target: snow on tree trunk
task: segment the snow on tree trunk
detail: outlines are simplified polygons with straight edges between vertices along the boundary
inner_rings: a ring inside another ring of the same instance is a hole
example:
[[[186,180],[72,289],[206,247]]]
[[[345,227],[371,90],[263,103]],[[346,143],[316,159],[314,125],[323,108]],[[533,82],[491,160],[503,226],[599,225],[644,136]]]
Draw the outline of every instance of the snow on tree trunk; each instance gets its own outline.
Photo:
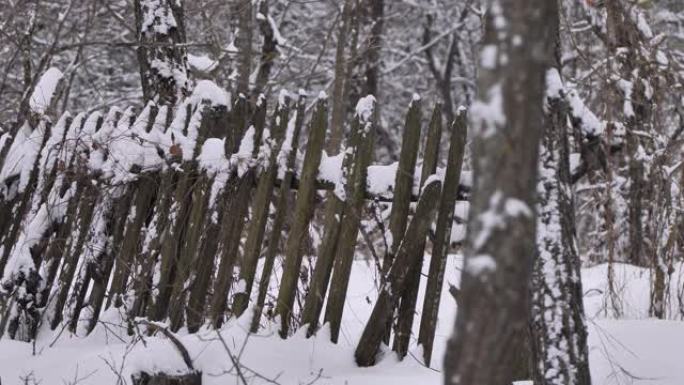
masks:
[[[136,20],[136,26],[140,45],[137,50],[143,94],[145,101],[155,100],[162,105],[174,105],[189,93],[189,87],[187,53],[184,45],[186,41],[184,24],[182,2],[174,0],[135,0],[134,4]]]
[[[569,150],[567,123],[567,105],[562,95],[563,91],[559,72],[554,68],[547,71],[546,126],[540,150],[538,191],[537,251],[532,280],[531,334],[534,359],[533,377],[536,383],[542,385],[591,385],[588,359],[587,336],[583,306],[583,295],[580,273],[580,262],[576,247],[574,208],[570,185]]]
[[[480,60],[480,98],[471,108],[474,123],[473,144],[474,182],[459,306],[454,333],[448,342],[444,365],[446,385],[505,384],[528,377],[527,346],[529,284],[535,247],[535,192],[540,138],[543,130],[544,77],[554,57],[554,28],[547,20],[558,13],[556,3],[544,0],[531,0],[522,3],[514,0],[495,0],[490,2]]]

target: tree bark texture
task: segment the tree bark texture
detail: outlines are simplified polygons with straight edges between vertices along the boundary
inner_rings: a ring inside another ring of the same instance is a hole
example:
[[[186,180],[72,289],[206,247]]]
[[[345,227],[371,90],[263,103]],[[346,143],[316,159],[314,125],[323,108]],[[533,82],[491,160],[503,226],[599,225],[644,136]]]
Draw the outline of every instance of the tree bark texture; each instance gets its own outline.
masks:
[[[529,284],[535,247],[535,192],[540,138],[543,131],[543,109],[546,71],[554,61],[554,30],[548,19],[557,15],[557,4],[544,0],[533,0],[522,3],[512,0],[490,1],[481,58],[480,99],[471,107],[474,123],[473,151],[474,187],[468,225],[468,234],[459,306],[454,333],[448,342],[445,358],[445,383],[449,385],[470,385],[481,384],[502,385],[527,378],[525,357],[529,313],[528,308]]]

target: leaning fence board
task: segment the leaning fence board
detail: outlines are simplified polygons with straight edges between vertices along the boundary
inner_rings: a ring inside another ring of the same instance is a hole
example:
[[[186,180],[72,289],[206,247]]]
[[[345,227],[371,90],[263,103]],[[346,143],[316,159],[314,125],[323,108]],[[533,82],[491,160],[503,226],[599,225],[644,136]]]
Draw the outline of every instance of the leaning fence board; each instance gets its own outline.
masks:
[[[436,179],[428,179],[425,186],[414,215],[409,225],[404,238],[398,248],[396,258],[389,271],[387,278],[382,286],[370,317],[365,327],[355,351],[355,360],[359,366],[369,366],[375,363],[378,351],[386,333],[386,326],[392,316],[398,300],[406,289],[408,276],[417,256],[417,252],[427,234],[433,215],[436,210],[441,186],[441,182]]]

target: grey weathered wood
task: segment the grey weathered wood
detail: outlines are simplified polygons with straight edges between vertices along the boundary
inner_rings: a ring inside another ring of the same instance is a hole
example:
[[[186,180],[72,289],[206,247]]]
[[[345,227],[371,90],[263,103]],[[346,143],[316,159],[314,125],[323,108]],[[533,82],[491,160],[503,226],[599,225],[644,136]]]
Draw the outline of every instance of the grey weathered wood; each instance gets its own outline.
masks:
[[[278,137],[274,139],[271,158],[267,160],[266,170],[259,177],[259,181],[252,202],[252,216],[249,226],[245,243],[243,258],[239,273],[239,278],[243,291],[235,293],[233,304],[233,313],[239,317],[247,308],[255,277],[259,257],[261,253],[263,240],[278,167],[277,159],[289,120],[289,96],[283,105],[278,105],[273,125],[274,131],[279,133]],[[292,142],[297,144],[303,120],[304,108],[304,98],[300,97],[298,104],[292,135]],[[296,145],[293,146],[294,151],[288,155],[287,165],[288,173],[292,174],[296,152]],[[255,148],[255,157],[257,148]]]
[[[221,225],[224,221],[223,215],[233,215],[233,212],[225,212],[219,198],[219,202],[209,202],[210,210],[205,217],[205,226],[200,243],[198,255],[194,264],[195,275],[191,284],[190,295],[186,312],[188,330],[192,332],[197,331],[204,317],[207,294],[215,264],[214,262],[219,242],[214,241],[220,236]],[[265,122],[266,106],[265,100],[259,99],[251,122],[254,129],[252,159],[257,155]],[[254,177],[254,170],[252,165],[243,177],[241,183],[246,185],[251,184]],[[237,196],[229,199],[241,201],[244,197]]]
[[[219,202],[207,202],[208,206],[206,213],[205,218],[194,218],[195,221],[204,220],[204,225],[197,249],[197,254],[195,261],[192,265],[193,273],[191,280],[187,307],[185,307],[187,330],[192,333],[197,331],[201,326],[204,319],[207,294],[215,264],[215,259],[218,246],[217,240],[220,232],[220,225],[223,219],[223,205]],[[207,184],[203,186],[201,185],[196,189],[198,195],[200,191],[207,191],[213,188],[208,179],[203,179],[202,182]],[[212,183],[217,183],[216,177]],[[184,309],[178,309],[179,312]],[[202,199],[206,199],[205,195]]]
[[[280,316],[280,334],[284,339],[289,333],[290,321],[299,280],[301,262],[303,257],[302,250],[303,241],[308,235],[308,226],[314,210],[314,200],[316,192],[315,183],[322,154],[327,124],[327,99],[319,97],[310,126],[306,153],[294,210],[294,216],[285,250],[285,258],[283,272],[276,307],[276,314]]]
[[[354,120],[342,163],[342,177],[346,184],[344,188],[345,201],[334,192],[329,194],[325,207],[325,230],[312,276],[311,281],[302,312],[302,325],[308,325],[307,335],[312,335],[318,327],[318,322],[327,290],[334,261],[338,252],[343,245],[339,243],[341,233],[345,235],[343,242],[348,242],[353,232],[355,238],[351,241],[355,246],[359,220],[344,220],[348,214],[360,220],[360,207],[366,190],[365,181],[369,158],[367,151],[372,148],[373,134],[372,122],[361,121],[361,117],[356,116]],[[348,226],[347,232],[341,229],[344,225]]]
[[[426,365],[430,364],[442,289],[453,220],[457,190],[463,163],[467,133],[467,118],[465,110],[461,109],[457,113],[456,121],[451,124],[451,136],[447,167],[441,196],[429,270],[422,311],[418,343],[423,346],[423,354]]]
[[[211,219],[207,212],[211,190],[212,179],[207,170],[198,170],[196,178],[193,182],[189,193],[191,197],[189,204],[190,208],[183,233],[183,238],[172,294],[174,300],[170,307],[169,315],[171,330],[176,331],[181,327],[187,306],[186,299],[188,293],[186,287],[192,272],[197,279],[197,267],[211,266],[215,257],[213,253],[200,253],[202,236],[206,225],[212,223],[205,220]],[[224,146],[225,154],[228,158],[237,148],[241,140],[241,133],[244,132],[243,124],[248,107],[244,98],[240,96],[234,105],[232,111],[227,114],[225,108],[205,108],[202,115],[202,122],[198,133],[197,146],[201,146],[209,137],[224,136]],[[223,208],[225,200],[230,198],[237,181],[232,169],[228,181],[219,197],[219,207]],[[200,284],[207,281],[212,269],[201,269]],[[192,308],[193,317],[201,316],[202,310],[198,308]],[[221,217],[221,232],[226,221],[226,214]],[[207,257],[202,263],[198,263],[197,257]],[[221,241],[222,234],[218,233]]]
[[[78,173],[70,173],[64,177],[59,196],[64,197],[73,182],[75,182],[76,186],[75,192],[68,201],[64,220],[57,228],[54,235],[48,243],[42,263],[46,272],[43,278],[43,289],[37,297],[39,307],[43,307],[46,305],[52,289],[53,284],[59,269],[59,265],[63,255],[67,249],[67,242],[73,225],[75,220],[75,213],[78,207],[78,197],[80,197],[84,187],[84,178],[77,178]],[[76,130],[75,126],[72,127],[71,124],[79,126],[78,130],[81,130],[85,122],[85,115],[82,114],[65,127],[65,133],[59,151],[63,150],[66,135],[69,130]],[[69,158],[66,164],[58,165],[54,165],[57,167],[64,167],[65,170],[74,171],[74,162],[77,157],[75,152]],[[117,120],[121,116],[116,116]]]
[[[207,170],[202,170],[192,182],[190,208],[185,222],[185,226],[179,258],[171,296],[174,300],[170,303],[169,310],[170,327],[172,331],[176,331],[181,327],[186,306],[186,285],[191,276],[191,272],[198,273],[195,269],[198,265],[196,259],[197,252],[200,248],[200,239],[205,229],[205,220],[208,216],[207,210],[209,205],[209,199],[213,177],[209,175]],[[212,264],[214,256],[210,256]]]
[[[98,237],[104,236],[109,240],[103,250],[94,250],[94,260],[84,264],[83,268],[74,284],[70,307],[73,311],[70,315],[69,328],[72,332],[76,331],[80,315],[91,280],[92,286],[88,300],[88,305],[91,311],[91,323],[96,322],[99,317],[100,311],[103,306],[115,259],[119,253],[123,242],[126,219],[135,191],[129,186],[120,186],[124,192],[110,203],[107,196],[101,196],[94,210],[92,224],[101,217],[107,224],[105,234],[99,234],[95,232],[90,232],[85,245],[87,247],[96,242]]]
[[[110,289],[106,305],[107,309],[114,302],[118,308],[123,303],[121,298],[125,293],[131,269],[135,269],[135,255],[140,251],[142,229],[152,209],[158,183],[158,172],[151,172],[138,175],[136,180],[128,187],[134,196],[131,200],[132,204],[131,209],[136,215],[127,215],[124,229],[123,242],[119,251],[114,257],[116,262],[112,276]],[[156,105],[151,105],[147,125],[148,133],[155,122],[159,109]],[[167,115],[163,111],[162,115]]]
[[[160,278],[157,286],[158,294],[155,299],[149,315],[152,320],[159,321],[163,320],[168,314],[168,308],[178,268],[178,262],[180,258],[180,244],[185,228],[185,222],[191,206],[191,190],[193,183],[197,176],[197,164],[193,162],[184,162],[174,171],[176,175],[169,215],[171,219],[161,234],[160,263]],[[188,111],[188,123],[194,113],[204,115],[205,108],[215,108],[216,120],[225,119],[227,112],[226,106],[218,106],[210,107],[199,105],[195,111]],[[193,160],[199,154],[202,142],[198,140],[193,151]]]
[[[59,280],[53,306],[51,306],[49,315],[50,325],[53,330],[59,325],[63,318],[63,311],[68,299],[68,295],[74,280],[78,263],[89,235],[95,207],[100,200],[99,195],[100,180],[101,176],[99,172],[91,174],[87,172],[86,165],[87,156],[77,160],[76,168],[77,178],[83,178],[78,182],[84,185],[81,195],[77,196],[78,208],[75,213],[75,225],[71,234],[68,246],[64,253],[63,262],[60,269]],[[96,122],[95,131],[99,130],[104,120],[99,117]],[[129,126],[134,122],[130,121]]]
[[[64,261],[60,270],[58,287],[55,296],[55,303],[51,310],[51,329],[56,329],[63,317],[63,310],[68,298],[68,294],[72,283],[81,251],[86,240],[92,219],[93,211],[96,204],[96,192],[97,188],[91,183],[87,183],[86,187],[80,201],[79,207],[76,213],[77,217],[75,231],[77,235],[76,239],[72,239],[72,243],[64,257]]]
[[[355,361],[360,366],[372,366],[376,361],[376,357],[380,346],[386,334],[386,325],[393,315],[394,310],[400,297],[407,287],[407,279],[413,265],[415,265],[419,250],[426,236],[433,218],[437,205],[441,184],[438,180],[434,179],[425,186],[414,215],[409,225],[404,238],[397,250],[396,258],[389,271],[386,279],[382,286],[370,317],[365,327],[355,351]]]
[[[425,249],[425,238],[422,238],[422,244],[416,246],[417,255],[413,258],[417,263],[412,266],[407,279],[407,288],[401,296],[397,322],[393,344],[393,350],[402,358],[407,354],[408,350],[416,305],[423,261]],[[441,105],[437,104],[433,111],[423,152],[423,162],[421,172],[420,184],[421,188],[429,176],[435,173],[439,156],[439,152],[442,129],[442,112]],[[453,200],[457,197],[453,194]]]
[[[390,217],[389,230],[391,238],[389,244],[390,249],[386,256],[386,260],[383,261],[383,271],[387,272],[391,266],[393,256],[396,252],[406,229],[406,226],[411,198],[414,179],[414,175],[420,140],[421,126],[420,128],[421,112],[421,106],[420,99],[414,98],[409,107],[406,117],[399,162],[395,179],[394,192]]]
[[[358,145],[355,150],[351,175],[346,182],[344,215],[341,220],[339,237],[335,249],[333,274],[331,279],[329,295],[325,313],[324,322],[330,324],[331,336],[331,341],[337,342],[339,335],[346,296],[352,265],[356,247],[359,228],[363,212],[363,208],[366,186],[367,168],[372,158],[376,114],[374,98],[371,111],[365,116],[357,116],[354,123],[353,132],[358,130]]]
[[[289,152],[286,165],[287,169],[283,179],[283,183],[279,186],[276,207],[276,213],[271,226],[271,233],[268,239],[268,246],[264,258],[264,263],[259,283],[256,303],[254,309],[254,313],[250,328],[251,333],[257,333],[267,293],[269,284],[275,261],[276,254],[278,250],[282,233],[286,220],[288,212],[288,201],[293,178],[297,152],[298,142],[293,140],[290,153]],[[305,110],[305,100],[301,97],[298,102],[297,111],[297,116],[295,122],[295,131],[299,134],[303,125]],[[278,166],[275,162],[276,158],[272,158],[268,172],[261,178],[275,178]]]
[[[162,235],[169,222],[169,213],[173,199],[173,194],[163,192],[171,191],[174,184],[174,180],[177,176],[172,167],[161,171],[159,186],[153,213],[150,222],[147,226],[148,238],[139,257],[141,267],[139,273],[134,278],[134,292],[135,298],[131,310],[132,316],[143,316],[154,307],[150,306],[152,300],[151,296],[152,280],[155,266],[159,261],[159,257],[161,250]],[[180,163],[180,157],[171,155],[169,158],[170,166],[174,166]]]
[[[233,279],[233,270],[238,258],[240,242],[245,222],[248,212],[250,195],[254,184],[254,169],[239,177],[233,172],[224,189],[225,210],[222,220],[219,236],[220,243],[219,250],[219,264],[213,289],[210,312],[210,322],[215,328],[219,328],[224,320],[224,314],[227,308],[229,300],[228,296]],[[240,108],[241,103],[246,104],[242,94],[236,105],[233,118],[240,123],[241,114],[246,114],[246,107]],[[239,142],[238,141],[232,151],[236,153]]]
[[[23,191],[18,192],[14,199],[7,201],[0,199],[2,206],[0,212],[8,223],[4,232],[0,234],[0,244],[2,251],[0,255],[0,274],[4,274],[4,269],[11,253],[16,243],[17,237],[19,236],[23,221],[30,208],[31,199],[38,181],[40,165],[40,156],[36,156],[29,174],[29,179],[27,184]],[[50,129],[51,125],[47,120],[40,123],[44,130],[40,148],[42,149],[50,135]],[[33,130],[38,129],[36,126]]]

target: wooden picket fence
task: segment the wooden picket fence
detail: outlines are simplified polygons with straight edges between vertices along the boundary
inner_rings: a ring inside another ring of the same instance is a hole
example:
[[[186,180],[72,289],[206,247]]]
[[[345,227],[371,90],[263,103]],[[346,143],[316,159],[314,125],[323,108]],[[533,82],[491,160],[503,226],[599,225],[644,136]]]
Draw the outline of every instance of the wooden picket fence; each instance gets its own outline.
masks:
[[[442,134],[441,110],[436,106],[425,132],[421,131],[421,101],[415,98],[408,109],[399,161],[393,183],[379,190],[369,175],[376,119],[374,98],[361,99],[343,150],[338,158],[324,156],[328,111],[326,97],[318,97],[307,112],[306,96],[281,96],[270,117],[264,97],[253,103],[242,97],[229,104],[217,99],[211,84],[203,84],[204,93],[198,92],[174,109],[149,103],[136,117],[132,109],[62,116],[53,124],[48,115],[34,115],[12,136],[0,141],[0,271],[3,275],[0,330],[12,338],[31,340],[43,324],[83,334],[93,331],[103,311],[114,307],[125,313],[132,333],[139,318],[166,323],[172,332],[184,327],[194,333],[204,326],[219,328],[228,317],[236,317],[253,308],[252,333],[259,330],[277,255],[284,257],[275,309],[266,313],[279,319],[282,338],[289,336],[295,327],[307,325],[308,335],[315,333],[321,320],[330,324],[332,341],[337,341],[362,217],[369,201],[392,202],[388,229],[389,249],[382,263],[382,283],[378,299],[355,354],[359,365],[373,365],[379,346],[394,331],[394,349],[404,357],[409,345],[426,242],[431,237],[432,253],[419,337],[429,363],[456,200],[467,200],[468,185],[460,180],[465,141],[465,111],[451,126],[451,141],[446,167],[435,177]],[[300,275],[305,245],[317,206],[322,210],[323,235],[306,293],[301,292]],[[421,174],[415,173],[421,141],[424,145]],[[305,298],[300,312],[294,313],[296,295]],[[325,174],[331,165],[342,169],[335,178]],[[374,166],[378,172],[393,172],[395,168]],[[318,204],[321,190],[328,190],[323,204]],[[428,237],[435,216],[434,235]]]

